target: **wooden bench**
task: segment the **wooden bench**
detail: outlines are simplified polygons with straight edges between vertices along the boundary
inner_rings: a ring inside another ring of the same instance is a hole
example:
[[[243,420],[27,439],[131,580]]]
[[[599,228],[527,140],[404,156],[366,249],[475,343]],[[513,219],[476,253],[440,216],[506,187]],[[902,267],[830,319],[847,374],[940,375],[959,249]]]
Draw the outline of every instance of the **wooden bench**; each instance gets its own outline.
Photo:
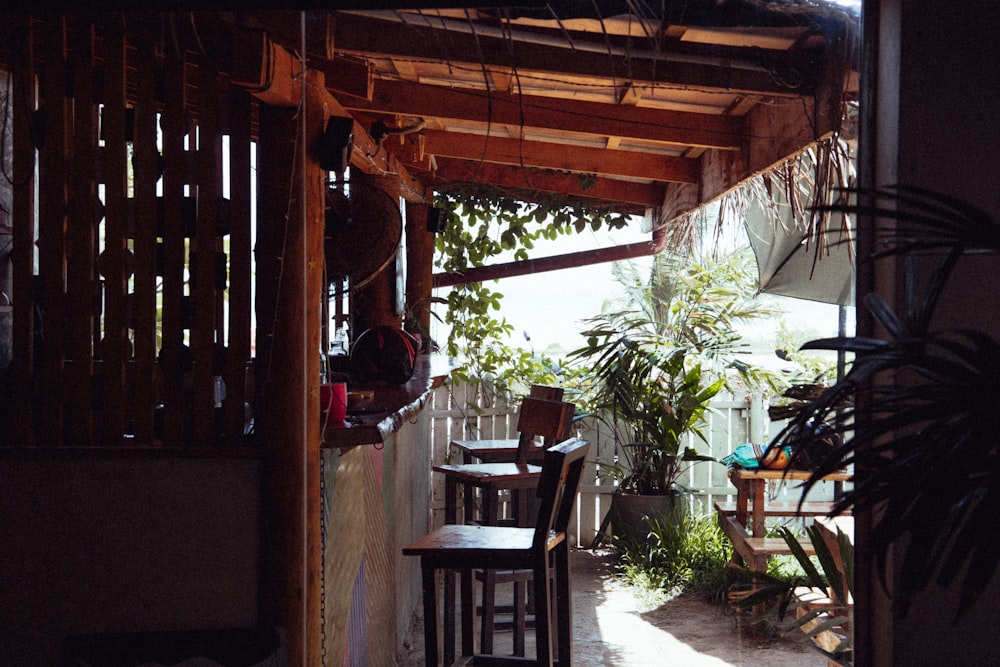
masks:
[[[743,525],[736,520],[735,511],[729,512],[723,507],[724,503],[716,503],[719,525],[733,544],[735,553],[747,566],[756,571],[765,572],[768,558],[773,555],[791,555],[791,550],[783,538],[761,537],[751,536]],[[806,553],[811,555],[815,553],[811,544],[803,543],[802,547]]]
[[[768,516],[780,516],[784,517],[795,516],[827,516],[833,510],[834,502],[810,501],[801,504],[794,502],[767,502],[765,511]],[[735,516],[738,510],[737,502],[716,502],[714,506],[717,512]],[[751,512],[753,503],[748,503]]]
[[[758,572],[765,572],[769,557],[777,555],[791,555],[791,549],[783,538],[773,538],[765,536],[766,518],[770,516],[823,518],[833,510],[833,503],[812,501],[800,504],[796,502],[767,502],[766,486],[769,481],[803,481],[811,476],[811,472],[798,470],[754,470],[732,468],[729,476],[737,491],[736,502],[716,502],[714,506],[720,526],[733,544],[735,560]],[[851,474],[844,472],[837,472],[824,477],[825,481],[843,482],[850,480]],[[800,545],[806,554],[813,555],[815,550],[809,541],[800,541]],[[755,617],[763,611],[763,604],[754,608]]]

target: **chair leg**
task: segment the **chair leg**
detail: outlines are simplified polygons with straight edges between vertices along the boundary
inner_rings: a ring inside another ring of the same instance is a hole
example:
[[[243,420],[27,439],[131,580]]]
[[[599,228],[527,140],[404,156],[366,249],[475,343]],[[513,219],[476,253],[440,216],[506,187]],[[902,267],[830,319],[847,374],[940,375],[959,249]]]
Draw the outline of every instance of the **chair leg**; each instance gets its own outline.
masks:
[[[513,581],[513,655],[520,657],[525,656],[525,632],[526,622],[525,595],[526,583],[521,581]]]
[[[571,591],[571,579],[568,544],[564,543],[555,549],[555,585],[556,591],[555,601],[558,648],[557,655],[559,667],[572,667],[573,661],[572,631],[573,625]]]
[[[422,560],[422,586],[424,617],[425,666],[438,665],[438,625],[436,571],[434,567]]]
[[[535,634],[536,640],[537,664],[553,667],[553,648],[552,644],[550,596],[551,592],[550,571],[548,559],[548,554],[544,554],[536,564],[533,571],[534,605]]]
[[[480,648],[481,653],[488,655],[493,654],[493,638],[495,626],[495,591],[496,587],[495,570],[483,570],[481,631]]]
[[[472,571],[468,569],[463,569],[460,574],[461,582],[461,620],[462,656],[468,656],[474,654],[474,635],[476,606],[474,599],[474,576]]]

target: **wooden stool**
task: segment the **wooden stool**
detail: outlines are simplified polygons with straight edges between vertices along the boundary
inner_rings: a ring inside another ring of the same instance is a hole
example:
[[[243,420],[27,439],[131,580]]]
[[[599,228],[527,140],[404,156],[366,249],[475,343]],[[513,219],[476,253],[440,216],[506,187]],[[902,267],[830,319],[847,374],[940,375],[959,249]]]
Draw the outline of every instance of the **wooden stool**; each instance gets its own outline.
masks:
[[[421,556],[425,632],[425,665],[439,665],[437,589],[436,570],[458,570],[468,574],[477,569],[531,570],[535,596],[536,664],[552,666],[556,654],[562,664],[570,664],[572,655],[572,610],[569,577],[569,546],[566,533],[589,443],[580,439],[571,439],[547,449],[538,483],[539,511],[534,528],[448,524],[403,548],[403,555]],[[524,664],[523,658],[474,655],[472,664]],[[443,665],[451,665],[454,660],[454,645],[445,641]],[[553,611],[556,617],[555,648],[553,644]],[[472,655],[463,641],[463,655]],[[445,606],[455,601],[445,599]]]

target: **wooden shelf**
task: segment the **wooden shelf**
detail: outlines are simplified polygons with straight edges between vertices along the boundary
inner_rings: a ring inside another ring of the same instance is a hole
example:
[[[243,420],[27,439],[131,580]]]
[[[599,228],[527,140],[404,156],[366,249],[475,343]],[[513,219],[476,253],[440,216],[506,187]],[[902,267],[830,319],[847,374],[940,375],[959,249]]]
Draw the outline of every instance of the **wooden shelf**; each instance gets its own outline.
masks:
[[[425,355],[418,358],[414,374],[408,382],[402,385],[383,385],[364,387],[349,385],[348,389],[370,389],[374,391],[374,397],[366,402],[366,412],[354,415],[349,407],[346,421],[339,425],[328,425],[323,435],[322,448],[348,448],[361,445],[372,445],[382,443],[408,420],[416,416],[423,408],[430,395],[457,366],[450,358],[439,355]]]

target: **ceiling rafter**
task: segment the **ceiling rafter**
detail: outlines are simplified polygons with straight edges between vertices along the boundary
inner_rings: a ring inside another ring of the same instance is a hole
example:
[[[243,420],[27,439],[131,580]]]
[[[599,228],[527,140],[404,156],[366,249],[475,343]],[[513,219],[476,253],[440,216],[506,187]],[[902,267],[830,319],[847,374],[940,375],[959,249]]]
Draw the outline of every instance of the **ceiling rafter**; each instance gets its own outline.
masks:
[[[338,99],[348,110],[372,113],[399,114],[512,125],[581,133],[596,133],[679,145],[739,151],[744,142],[742,121],[739,117],[645,108],[628,105],[615,105],[553,97],[516,95],[463,88],[447,88],[393,80],[380,79],[375,82],[372,100],[367,100],[347,95],[337,95]]]
[[[564,144],[557,146],[550,142],[524,140],[462,133],[430,130],[423,133],[426,140],[424,151],[437,156],[470,159],[496,163],[610,176],[618,176],[651,181],[697,183],[698,169],[696,161],[686,158],[633,151],[601,149]]]
[[[436,158],[436,167],[432,177],[433,181],[479,183],[506,189],[526,191],[530,190],[564,194],[570,197],[585,199],[623,211],[641,213],[645,208],[657,208],[663,203],[665,190],[663,184],[631,182],[602,177],[584,178],[580,175],[550,170],[542,170],[451,158]]]

